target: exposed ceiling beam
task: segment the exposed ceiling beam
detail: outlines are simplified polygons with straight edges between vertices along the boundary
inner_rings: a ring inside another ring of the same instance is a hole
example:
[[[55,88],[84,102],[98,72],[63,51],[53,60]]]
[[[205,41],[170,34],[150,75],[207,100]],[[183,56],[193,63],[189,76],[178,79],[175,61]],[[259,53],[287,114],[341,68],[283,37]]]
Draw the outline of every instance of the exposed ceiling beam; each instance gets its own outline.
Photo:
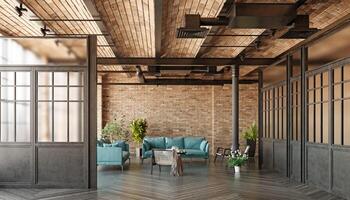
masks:
[[[190,79],[146,79],[148,80],[144,83],[128,83],[116,82],[112,82],[96,83],[99,85],[227,85],[232,84],[232,80],[210,80]],[[255,84],[259,81],[258,80],[252,79],[253,80],[244,79],[243,80],[239,80],[239,84]]]
[[[106,65],[164,65],[193,66],[200,66],[204,65],[206,66],[210,65],[212,66],[235,65],[269,65],[277,61],[273,58],[244,58],[243,60],[235,58],[177,58],[135,58],[137,57],[131,58],[106,58],[99,57],[97,60],[97,64]]]
[[[164,0],[154,0],[155,19],[155,49],[156,57],[159,58],[161,57],[161,50],[162,30],[162,6],[163,8],[162,1]]]

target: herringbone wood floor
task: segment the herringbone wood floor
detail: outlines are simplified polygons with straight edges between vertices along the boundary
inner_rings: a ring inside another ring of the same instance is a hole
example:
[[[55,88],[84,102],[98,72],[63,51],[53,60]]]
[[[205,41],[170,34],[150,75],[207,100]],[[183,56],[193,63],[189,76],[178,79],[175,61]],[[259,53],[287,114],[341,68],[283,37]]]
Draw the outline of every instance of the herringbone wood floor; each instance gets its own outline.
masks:
[[[232,170],[219,163],[207,165],[202,161],[185,162],[185,175],[182,177],[174,177],[169,174],[170,168],[163,168],[161,173],[158,172],[158,167],[154,168],[154,174],[150,175],[150,167],[147,162],[142,165],[135,161],[128,167],[123,172],[117,167],[98,167],[99,190],[47,189],[0,189],[0,199],[44,199],[61,200],[65,199],[70,200],[89,200],[98,199],[102,200],[127,199],[138,199],[143,200],[152,199],[167,200],[172,199],[185,200],[204,199],[230,200],[251,199],[264,199],[269,200],[276,199],[280,200],[285,199],[287,200],[292,199],[298,200],[305,199],[341,199],[327,193],[311,187],[294,183],[290,183],[287,179],[275,173],[266,171],[259,171],[255,169],[255,164],[251,163],[241,171],[239,175],[235,175]]]

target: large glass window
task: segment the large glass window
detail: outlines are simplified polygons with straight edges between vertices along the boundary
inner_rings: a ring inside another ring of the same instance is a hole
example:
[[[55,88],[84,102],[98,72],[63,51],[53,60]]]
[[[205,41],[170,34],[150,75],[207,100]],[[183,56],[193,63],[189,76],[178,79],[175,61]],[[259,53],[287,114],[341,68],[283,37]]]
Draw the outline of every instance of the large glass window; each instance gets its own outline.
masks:
[[[37,89],[38,115],[37,125],[38,129],[38,142],[83,142],[83,127],[84,93],[84,89],[83,85],[84,77],[84,72],[38,72],[37,77],[38,91]]]
[[[329,88],[328,85],[329,75],[327,70],[323,72],[319,72],[315,74],[310,74],[307,79],[308,81],[308,90],[307,88],[308,100],[307,105],[308,111],[307,115],[308,115],[307,125],[308,129],[307,131],[308,135],[308,142],[319,143],[328,143],[328,126],[329,122],[328,109],[329,105],[328,98],[328,92]]]
[[[30,101],[31,97],[30,86],[30,72],[24,72],[19,71],[15,72],[11,71],[1,71],[0,74],[1,79],[0,84],[1,101],[0,102],[1,106],[0,107],[1,112],[0,117],[1,121],[0,136],[1,134],[0,141],[3,142],[30,142],[30,116],[31,110]]]

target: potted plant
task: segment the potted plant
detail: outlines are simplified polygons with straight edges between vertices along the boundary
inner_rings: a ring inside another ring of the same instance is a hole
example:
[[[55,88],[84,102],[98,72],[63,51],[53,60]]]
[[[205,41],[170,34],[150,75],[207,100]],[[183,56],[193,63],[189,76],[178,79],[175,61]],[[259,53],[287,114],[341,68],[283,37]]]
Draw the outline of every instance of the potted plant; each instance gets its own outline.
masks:
[[[112,143],[118,140],[122,140],[127,141],[128,139],[129,134],[127,129],[125,127],[124,129],[123,120],[117,121],[115,118],[113,121],[107,122],[103,129],[102,128],[101,137],[101,141],[104,143]]]
[[[256,146],[256,142],[258,135],[258,130],[257,126],[255,122],[253,122],[251,126],[244,132],[244,137],[246,140],[247,145],[251,146],[250,147],[248,152],[248,156],[250,157],[254,157],[255,156]]]
[[[241,150],[237,150],[233,152],[228,159],[228,166],[234,168],[236,174],[240,172],[240,167],[245,164],[248,159],[247,153],[246,155],[245,153],[243,154],[239,151]]]
[[[134,119],[129,125],[131,133],[131,136],[133,140],[136,144],[136,152],[135,152],[137,157],[140,157],[142,152],[140,146],[146,134],[147,128],[148,127],[147,122],[145,119],[140,118],[138,119]]]

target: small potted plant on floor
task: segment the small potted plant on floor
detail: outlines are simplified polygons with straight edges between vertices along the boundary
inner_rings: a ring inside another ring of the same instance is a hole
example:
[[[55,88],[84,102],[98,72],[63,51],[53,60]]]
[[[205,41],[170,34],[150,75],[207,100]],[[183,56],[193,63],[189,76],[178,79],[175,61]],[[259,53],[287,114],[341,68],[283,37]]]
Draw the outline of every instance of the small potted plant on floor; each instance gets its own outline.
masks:
[[[245,153],[243,154],[239,151],[241,150],[237,150],[232,153],[231,154],[228,160],[228,166],[234,168],[236,174],[240,172],[240,167],[246,163],[248,159],[247,153],[246,155]]]
[[[255,156],[256,146],[256,142],[258,135],[258,129],[256,123],[254,122],[244,133],[244,138],[246,139],[247,145],[247,146],[249,145],[250,147],[248,152],[248,156],[250,157],[254,157]]]
[[[147,128],[148,127],[147,122],[145,119],[140,118],[138,119],[134,119],[129,125],[131,133],[131,136],[133,140],[136,144],[136,153],[135,151],[136,157],[141,157],[141,148],[140,146],[146,134]]]

